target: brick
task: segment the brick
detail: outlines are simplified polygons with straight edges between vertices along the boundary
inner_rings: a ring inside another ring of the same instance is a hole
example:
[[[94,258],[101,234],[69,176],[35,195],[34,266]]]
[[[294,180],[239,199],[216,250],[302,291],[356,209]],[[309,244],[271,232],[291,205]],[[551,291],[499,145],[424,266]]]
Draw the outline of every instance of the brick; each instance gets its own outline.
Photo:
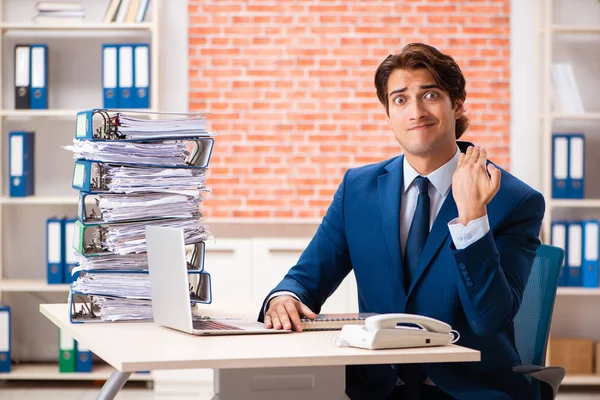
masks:
[[[211,112],[210,127],[218,132],[209,173],[209,185],[213,190],[203,206],[207,218],[318,218],[323,216],[347,168],[381,161],[400,154],[401,150],[386,120],[384,107],[377,101],[373,81],[374,70],[388,54],[411,42],[427,42],[450,54],[457,60],[467,79],[468,100],[466,104],[472,123],[464,138],[485,146],[495,162],[506,168],[510,161],[510,83],[509,0],[407,0],[400,2],[373,0],[303,0],[289,1],[259,0],[205,2],[190,0],[188,6],[189,110]]]

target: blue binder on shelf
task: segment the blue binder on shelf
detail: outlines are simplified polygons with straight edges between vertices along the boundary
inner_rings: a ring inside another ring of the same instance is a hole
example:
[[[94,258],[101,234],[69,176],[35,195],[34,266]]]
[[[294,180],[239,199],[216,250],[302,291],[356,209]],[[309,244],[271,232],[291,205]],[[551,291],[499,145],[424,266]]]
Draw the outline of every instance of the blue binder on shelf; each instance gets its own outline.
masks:
[[[558,286],[567,286],[567,281],[568,271],[567,272],[568,247],[567,222],[563,221],[553,221],[551,225],[551,245],[561,248],[565,251],[565,256],[563,260],[563,264],[559,276]]]
[[[569,135],[561,134],[553,134],[552,151],[552,198],[569,198],[567,182],[569,177]]]
[[[86,373],[92,372],[92,352],[86,347],[79,342],[75,341],[75,349],[76,354],[75,365],[75,372],[82,372]]]
[[[567,181],[568,187],[567,192],[569,198],[576,199],[584,199],[584,187],[585,165],[585,138],[583,134],[571,134],[569,137],[569,176]]]
[[[10,176],[9,183],[9,193],[11,197],[24,197],[34,195],[34,158],[35,136],[34,132],[27,132],[17,131],[9,133],[9,172]]]
[[[31,84],[30,107],[32,109],[48,109],[48,90],[47,92],[48,78],[47,70],[48,66],[48,52],[47,45],[43,44],[35,44],[30,47],[31,54],[30,58],[31,64]]]
[[[583,241],[582,243],[583,235],[583,224],[579,221],[574,221],[568,223],[568,262],[567,260],[568,269],[567,284],[571,287],[581,287],[583,283],[582,280],[582,271]]]
[[[134,79],[135,83],[134,100],[134,108],[150,108],[150,49],[148,44],[138,44],[133,46],[134,56]]]
[[[136,102],[134,92],[134,87],[135,73],[134,62],[133,45],[129,44],[123,44],[118,47],[119,56],[118,54],[118,81],[119,93],[118,100],[119,108],[126,109],[131,109],[136,107]]]
[[[56,218],[48,218],[46,226],[46,250],[47,272],[47,284],[63,284],[64,268],[64,236],[65,238],[64,225],[62,219]]]
[[[0,304],[0,373],[7,373],[11,371],[11,311],[9,306]]]
[[[74,275],[72,271],[77,265],[76,255],[75,251],[73,247],[73,240],[75,227],[75,223],[78,219],[72,219],[66,218],[62,220],[64,232],[64,252],[63,254],[65,262],[64,261],[63,276],[63,283],[71,283],[77,280],[79,274],[77,271]]]
[[[118,67],[119,63],[118,50],[118,45],[110,44],[106,44],[102,46],[102,65],[103,87],[103,104],[104,108],[113,108],[111,109],[119,108],[119,101],[118,103],[119,94]]]
[[[583,250],[582,283],[582,287],[595,288],[599,287],[599,230],[600,226],[598,220],[587,220],[583,222]]]

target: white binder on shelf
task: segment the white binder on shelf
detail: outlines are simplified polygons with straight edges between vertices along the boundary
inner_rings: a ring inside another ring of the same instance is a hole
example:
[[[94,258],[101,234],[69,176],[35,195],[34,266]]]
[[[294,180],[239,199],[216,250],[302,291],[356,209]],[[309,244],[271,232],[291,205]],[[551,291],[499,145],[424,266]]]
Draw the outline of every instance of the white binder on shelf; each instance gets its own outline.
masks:
[[[134,64],[135,72],[134,76],[135,84],[135,91],[134,96],[135,100],[135,108],[150,108],[150,103],[149,99],[150,91],[150,53],[148,44],[139,44],[134,46]]]
[[[118,46],[116,45],[104,44],[103,49],[102,62],[103,66],[102,70],[103,78],[103,108],[115,109],[119,107],[118,98],[119,98],[118,87]]]
[[[128,109],[135,108],[134,83],[134,70],[133,45],[120,45],[118,48],[118,78],[119,94],[118,98],[119,108]]]

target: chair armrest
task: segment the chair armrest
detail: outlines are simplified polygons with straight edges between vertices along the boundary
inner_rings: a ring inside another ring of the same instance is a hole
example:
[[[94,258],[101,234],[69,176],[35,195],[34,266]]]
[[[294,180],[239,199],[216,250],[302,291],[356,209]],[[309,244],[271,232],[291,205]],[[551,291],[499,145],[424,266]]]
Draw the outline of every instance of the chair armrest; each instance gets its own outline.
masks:
[[[553,391],[553,396],[555,399],[559,387],[565,375],[565,369],[561,367],[554,367],[552,366],[544,367],[533,365],[514,366],[512,371],[525,374],[537,379],[550,385]]]

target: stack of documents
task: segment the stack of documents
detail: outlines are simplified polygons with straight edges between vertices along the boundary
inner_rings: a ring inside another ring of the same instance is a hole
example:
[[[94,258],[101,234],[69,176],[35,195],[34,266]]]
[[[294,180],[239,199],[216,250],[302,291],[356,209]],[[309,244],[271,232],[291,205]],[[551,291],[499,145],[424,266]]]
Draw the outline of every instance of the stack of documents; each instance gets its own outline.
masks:
[[[126,222],[140,220],[175,218],[189,218],[200,215],[200,206],[203,200],[201,195],[197,193],[183,194],[161,194],[152,193],[148,194],[126,195],[104,194],[94,195],[82,194],[80,198],[80,206],[79,215],[81,220],[85,223],[103,222],[107,223],[116,222]]]
[[[104,321],[140,320],[150,320],[153,318],[151,302],[144,300],[126,299],[102,296],[93,296],[93,304],[99,309],[99,318]]]
[[[65,146],[65,149],[73,151],[75,159],[83,159],[99,161],[110,163],[157,165],[171,167],[179,167],[194,166],[205,167],[208,162],[214,141],[211,137],[192,140],[188,139],[174,140],[149,140],[144,142],[116,141],[95,141],[74,139],[73,146]]]
[[[123,224],[100,225],[103,230],[100,240],[100,245],[114,254],[123,255],[131,253],[139,253],[145,251],[146,247],[145,234],[145,227],[149,225],[174,228],[182,228],[184,231],[184,235],[186,243],[193,243],[203,241],[209,239],[209,234],[199,218],[190,218],[188,219],[172,219],[145,221]]]
[[[138,193],[160,192],[167,193],[185,193],[189,191],[206,191],[205,187],[206,177],[204,169],[182,169],[166,168],[144,167],[118,166],[106,165],[103,170],[109,192],[114,193],[127,193],[125,194]]]
[[[206,173],[214,141],[207,129],[207,121],[205,115],[148,113],[146,118],[135,118],[122,112],[113,113],[108,110],[91,110],[78,113],[74,144],[64,148],[73,152],[76,160],[73,176],[73,188],[80,190],[79,215],[75,224],[73,246],[77,252],[76,258],[78,265],[72,270],[80,276],[71,286],[71,320],[76,321],[105,321],[146,320],[152,318],[151,291],[146,251],[145,230],[147,225],[181,228],[184,232],[187,253],[189,290],[192,303],[209,303],[211,299],[210,275],[204,272],[204,242],[211,237],[203,222],[201,210],[203,192],[207,192]],[[75,307],[76,303],[83,305],[79,311]]]
[[[77,253],[76,258],[78,265],[75,272],[84,271],[94,271],[98,270],[103,271],[147,271],[148,269],[147,253],[137,254],[132,254],[125,256],[115,256],[93,257],[85,257]]]
[[[137,118],[120,113],[115,116],[115,122],[118,127],[118,131],[123,134],[124,139],[135,140],[165,138],[182,138],[210,136],[212,134],[206,130],[207,124],[206,117],[201,115],[195,117],[185,118],[167,118],[160,120],[153,120],[150,125],[147,119]]]

